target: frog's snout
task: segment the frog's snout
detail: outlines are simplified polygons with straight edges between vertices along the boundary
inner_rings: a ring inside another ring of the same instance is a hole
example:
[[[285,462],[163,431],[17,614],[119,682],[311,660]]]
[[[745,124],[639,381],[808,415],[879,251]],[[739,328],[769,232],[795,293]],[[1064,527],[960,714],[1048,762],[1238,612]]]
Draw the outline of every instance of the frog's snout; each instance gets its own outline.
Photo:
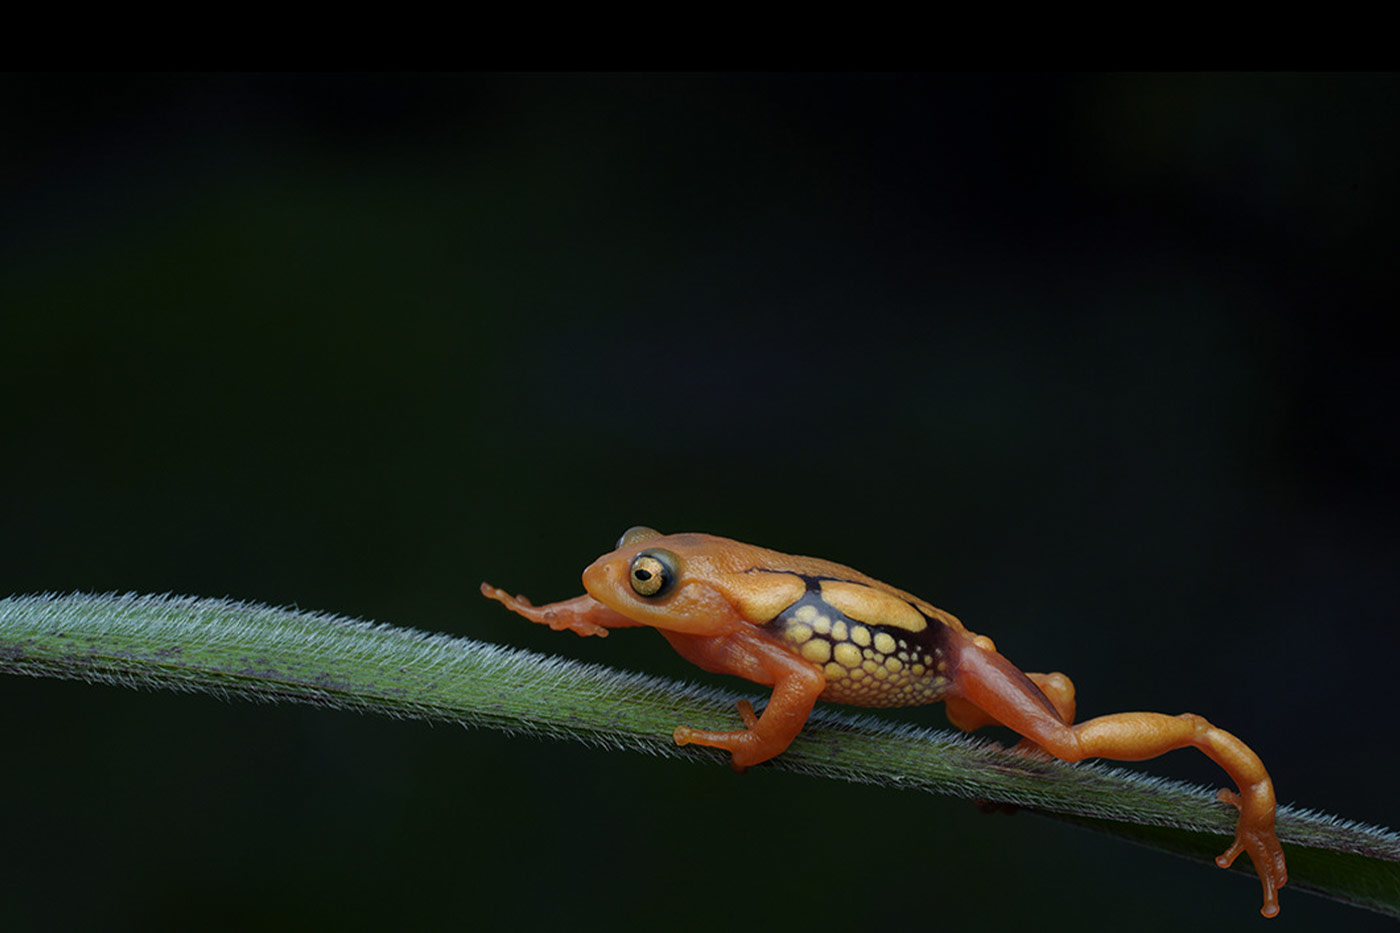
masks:
[[[615,589],[619,581],[620,572],[618,568],[617,562],[600,560],[593,563],[583,571],[582,580],[585,589],[596,598],[600,592],[604,592]]]

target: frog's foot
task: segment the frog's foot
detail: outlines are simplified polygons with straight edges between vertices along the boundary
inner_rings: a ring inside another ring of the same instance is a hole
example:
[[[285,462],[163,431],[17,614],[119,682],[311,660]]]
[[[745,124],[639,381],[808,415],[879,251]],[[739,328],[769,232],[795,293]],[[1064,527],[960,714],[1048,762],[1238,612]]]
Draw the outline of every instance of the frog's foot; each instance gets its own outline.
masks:
[[[581,636],[595,635],[606,638],[608,632],[607,628],[590,619],[590,612],[600,608],[587,597],[539,607],[534,606],[526,596],[513,596],[504,590],[483,582],[480,588],[483,595],[499,602],[513,612],[535,623],[547,625],[554,630],[570,630]]]
[[[1262,885],[1264,902],[1260,913],[1266,917],[1274,917],[1279,911],[1277,892],[1287,881],[1287,872],[1284,854],[1274,830],[1274,812],[1271,792],[1266,802],[1247,792],[1245,798],[1229,789],[1221,789],[1216,796],[1241,811],[1234,841],[1227,851],[1215,859],[1221,868],[1229,868],[1241,852],[1248,854]]]
[[[736,773],[742,773],[751,765],[765,760],[777,753],[765,751],[770,743],[765,743],[757,731],[759,718],[749,700],[744,699],[737,702],[738,710],[746,726],[745,731],[719,731],[699,730],[680,725],[674,730],[673,738],[677,745],[697,744],[724,749],[732,753],[731,766]]]
[[[701,730],[682,725],[673,730],[673,738],[676,744],[682,746],[693,744],[717,748],[727,751],[731,754],[731,766],[736,773],[743,773],[750,766],[772,757],[772,753],[759,747],[764,744],[759,734],[751,729],[735,731],[721,731]]]
[[[756,729],[759,720],[750,701],[746,699],[741,699],[736,704],[739,712],[748,730],[752,731]]]

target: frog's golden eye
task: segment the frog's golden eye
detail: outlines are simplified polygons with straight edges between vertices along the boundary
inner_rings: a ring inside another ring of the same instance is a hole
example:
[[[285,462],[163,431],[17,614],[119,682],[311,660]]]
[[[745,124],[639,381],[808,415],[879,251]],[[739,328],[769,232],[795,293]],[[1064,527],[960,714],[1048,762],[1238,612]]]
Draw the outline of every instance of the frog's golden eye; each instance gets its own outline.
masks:
[[[630,583],[634,591],[643,597],[654,598],[665,595],[672,588],[677,576],[677,560],[675,555],[663,549],[654,549],[639,553],[632,561],[629,574]]]
[[[615,549],[619,549],[661,536],[660,532],[652,528],[644,526],[632,526],[618,539]]]

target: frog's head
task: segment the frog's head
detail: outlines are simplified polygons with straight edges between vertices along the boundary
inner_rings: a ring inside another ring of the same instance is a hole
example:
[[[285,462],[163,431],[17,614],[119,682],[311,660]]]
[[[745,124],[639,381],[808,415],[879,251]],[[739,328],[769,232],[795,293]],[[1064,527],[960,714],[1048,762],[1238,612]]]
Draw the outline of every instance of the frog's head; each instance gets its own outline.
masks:
[[[616,543],[615,550],[597,559],[582,573],[584,587],[595,600],[639,623],[664,630],[709,634],[742,621],[721,588],[722,581],[729,568],[727,539],[701,534],[664,535],[652,528],[637,526],[626,531]]]

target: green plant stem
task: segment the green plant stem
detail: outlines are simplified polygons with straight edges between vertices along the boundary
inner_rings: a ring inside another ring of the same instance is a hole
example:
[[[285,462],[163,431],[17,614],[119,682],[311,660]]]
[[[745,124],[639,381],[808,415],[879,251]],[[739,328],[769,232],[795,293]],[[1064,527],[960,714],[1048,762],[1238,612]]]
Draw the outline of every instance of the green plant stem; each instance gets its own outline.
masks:
[[[737,728],[736,694],[456,638],[312,613],[224,600],[161,596],[73,594],[0,599],[0,672],[139,687],[190,691],[269,702],[286,701],[580,741],[598,746],[715,762],[726,757],[714,750],[673,744],[670,733],[680,722],[704,728]],[[895,725],[872,718],[819,711],[787,752],[765,766],[826,777],[927,791],[1030,809],[1169,851],[1207,860],[1223,850],[1233,833],[1235,812],[1207,790],[1091,763],[1076,765],[1010,752],[958,734]],[[1298,809],[1280,808],[1276,827],[1290,861],[1289,890],[1306,890],[1400,917],[1400,835]]]

